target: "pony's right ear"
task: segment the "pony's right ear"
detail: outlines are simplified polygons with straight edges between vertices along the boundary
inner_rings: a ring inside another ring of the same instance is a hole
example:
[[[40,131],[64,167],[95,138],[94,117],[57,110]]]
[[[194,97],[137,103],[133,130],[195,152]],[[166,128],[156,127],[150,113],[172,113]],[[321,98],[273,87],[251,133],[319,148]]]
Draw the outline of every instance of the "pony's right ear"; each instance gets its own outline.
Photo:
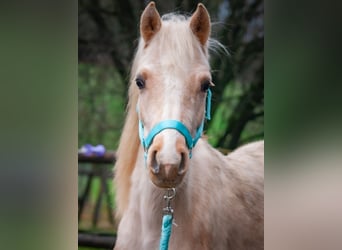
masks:
[[[140,23],[140,33],[144,40],[147,45],[150,40],[151,40],[156,33],[160,30],[161,26],[161,21],[160,16],[156,8],[155,9],[155,4],[152,0],[147,6],[143,12],[141,16]]]

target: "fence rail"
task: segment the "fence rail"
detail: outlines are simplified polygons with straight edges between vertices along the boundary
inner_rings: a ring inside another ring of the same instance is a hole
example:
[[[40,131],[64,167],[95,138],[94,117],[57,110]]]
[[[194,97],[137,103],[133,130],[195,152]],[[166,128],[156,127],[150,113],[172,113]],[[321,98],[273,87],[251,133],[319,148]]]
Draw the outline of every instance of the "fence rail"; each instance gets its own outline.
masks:
[[[78,232],[78,246],[89,247],[98,248],[113,249],[115,244],[116,238],[116,236],[111,234],[98,234],[85,232],[81,231],[83,232]]]
[[[116,159],[116,153],[113,151],[108,151],[110,152],[106,152],[103,156],[91,155],[87,155],[80,153],[78,153],[78,163],[97,163],[110,164],[114,164]]]

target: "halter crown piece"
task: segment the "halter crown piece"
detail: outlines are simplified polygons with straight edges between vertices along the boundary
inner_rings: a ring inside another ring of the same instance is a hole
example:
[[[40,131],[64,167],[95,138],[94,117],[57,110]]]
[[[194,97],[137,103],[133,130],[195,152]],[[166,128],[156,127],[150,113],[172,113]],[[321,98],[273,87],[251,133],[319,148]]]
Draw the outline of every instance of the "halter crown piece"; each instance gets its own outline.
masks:
[[[139,134],[140,140],[144,149],[145,162],[147,158],[147,152],[153,141],[154,137],[162,131],[166,129],[175,129],[184,136],[187,146],[190,152],[189,155],[190,159],[192,156],[192,150],[201,136],[202,136],[204,125],[204,119],[210,120],[211,118],[210,114],[211,108],[211,98],[212,94],[210,89],[208,89],[207,92],[205,110],[204,109],[205,115],[199,127],[197,128],[195,136],[193,138],[187,127],[181,122],[177,120],[165,120],[158,123],[153,127],[145,139],[144,132],[144,126],[143,122],[139,119]],[[137,106],[137,111],[139,114],[139,110]]]

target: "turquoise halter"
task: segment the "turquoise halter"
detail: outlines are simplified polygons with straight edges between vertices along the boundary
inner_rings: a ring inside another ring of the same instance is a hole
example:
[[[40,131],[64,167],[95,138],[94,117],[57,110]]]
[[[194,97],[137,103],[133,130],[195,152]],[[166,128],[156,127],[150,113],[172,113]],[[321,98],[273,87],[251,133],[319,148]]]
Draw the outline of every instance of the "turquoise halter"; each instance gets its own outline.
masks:
[[[143,123],[139,118],[139,134],[140,140],[144,149],[144,155],[146,161],[148,150],[152,143],[155,136],[165,129],[175,129],[184,136],[187,146],[190,152],[189,155],[190,159],[192,156],[192,150],[201,136],[203,132],[204,124],[204,119],[211,120],[210,114],[211,108],[211,98],[212,94],[210,89],[208,89],[207,92],[205,110],[205,116],[202,121],[196,132],[195,136],[193,138],[187,127],[181,122],[177,120],[165,120],[158,123],[153,127],[145,139],[144,134],[144,127]]]
[[[148,150],[152,143],[155,136],[165,129],[175,129],[184,136],[187,146],[189,149],[189,157],[192,158],[192,150],[195,145],[202,135],[204,126],[204,119],[210,120],[211,118],[210,114],[211,110],[211,99],[212,93],[210,89],[208,89],[207,92],[205,110],[204,109],[205,114],[203,119],[200,125],[197,129],[194,137],[193,138],[188,128],[181,122],[177,120],[165,120],[158,123],[153,127],[145,139],[144,132],[144,126],[143,122],[139,118],[139,134],[140,140],[144,150],[145,163],[146,163]],[[169,241],[171,235],[173,216],[173,210],[170,205],[170,202],[173,198],[175,194],[175,188],[171,189],[168,189],[167,193],[164,197],[167,202],[167,206],[164,210],[164,216],[163,214],[161,233],[160,243],[159,250],[167,250]],[[139,110],[137,106],[137,111],[139,114]],[[172,190],[171,195],[169,192]]]

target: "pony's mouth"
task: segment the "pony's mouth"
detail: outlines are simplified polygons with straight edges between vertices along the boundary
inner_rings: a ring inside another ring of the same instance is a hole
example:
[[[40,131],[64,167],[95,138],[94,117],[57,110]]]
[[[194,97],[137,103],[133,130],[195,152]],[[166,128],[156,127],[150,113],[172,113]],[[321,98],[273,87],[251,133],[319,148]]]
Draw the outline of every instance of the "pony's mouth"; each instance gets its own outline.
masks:
[[[168,171],[170,172],[174,172],[171,170],[167,170],[165,171],[161,171],[161,173],[156,174],[151,171],[150,172],[150,178],[153,184],[158,187],[161,188],[174,188],[176,187],[182,182],[184,175],[174,175],[171,173],[172,176],[168,176],[168,175],[164,173]]]

